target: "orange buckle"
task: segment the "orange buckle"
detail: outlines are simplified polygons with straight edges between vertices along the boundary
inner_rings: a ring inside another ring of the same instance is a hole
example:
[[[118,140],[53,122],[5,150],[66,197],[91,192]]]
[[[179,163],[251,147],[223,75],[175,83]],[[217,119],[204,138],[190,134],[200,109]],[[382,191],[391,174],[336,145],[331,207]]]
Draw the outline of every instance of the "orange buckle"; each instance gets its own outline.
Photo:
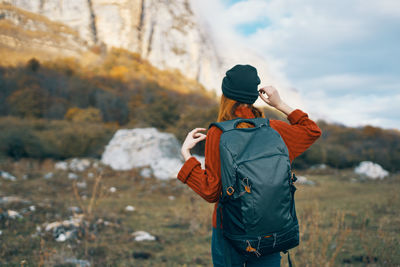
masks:
[[[245,187],[245,191],[248,193],[252,193],[251,192],[250,186],[246,185]]]
[[[246,249],[247,252],[254,252],[257,250],[249,245],[248,246]]]
[[[231,186],[229,187],[228,187],[226,191],[229,196],[233,195],[234,191],[235,191],[233,187]]]

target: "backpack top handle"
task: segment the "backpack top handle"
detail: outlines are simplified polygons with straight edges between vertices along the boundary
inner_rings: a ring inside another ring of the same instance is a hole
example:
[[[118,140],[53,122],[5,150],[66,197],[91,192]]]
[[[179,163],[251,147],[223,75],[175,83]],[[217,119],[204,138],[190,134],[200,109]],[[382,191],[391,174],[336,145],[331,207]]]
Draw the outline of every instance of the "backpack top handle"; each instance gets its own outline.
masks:
[[[241,117],[230,120],[221,122],[215,122],[210,124],[208,128],[209,128],[214,125],[221,129],[224,132],[236,129],[236,130],[247,131],[251,131],[255,129],[260,127],[265,126],[269,127],[270,126],[268,118],[264,118],[260,117],[256,118],[239,118]],[[236,128],[237,124],[244,122],[245,122],[253,124],[256,127],[252,128]]]

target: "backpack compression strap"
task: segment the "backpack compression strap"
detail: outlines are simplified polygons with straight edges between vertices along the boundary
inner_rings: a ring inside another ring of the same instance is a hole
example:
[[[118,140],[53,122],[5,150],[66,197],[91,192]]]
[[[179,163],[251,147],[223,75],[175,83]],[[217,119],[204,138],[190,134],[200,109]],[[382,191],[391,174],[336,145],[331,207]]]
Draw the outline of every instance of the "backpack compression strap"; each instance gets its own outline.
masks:
[[[235,129],[238,124],[242,122],[246,122],[254,124],[256,128],[264,126],[270,127],[269,120],[270,119],[264,118],[259,117],[257,118],[248,118],[250,119],[242,118],[236,118],[231,120],[220,122],[215,122],[210,124],[208,128],[209,128],[214,125],[221,129],[224,132],[229,131]],[[252,129],[250,128],[240,128],[245,130],[248,129]]]

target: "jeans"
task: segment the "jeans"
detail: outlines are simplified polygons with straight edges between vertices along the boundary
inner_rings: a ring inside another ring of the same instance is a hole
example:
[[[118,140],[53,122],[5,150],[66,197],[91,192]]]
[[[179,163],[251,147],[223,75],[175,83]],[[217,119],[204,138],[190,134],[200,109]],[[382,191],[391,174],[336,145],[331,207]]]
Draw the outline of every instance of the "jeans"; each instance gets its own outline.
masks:
[[[271,254],[262,256],[258,258],[246,260],[248,259],[245,256],[239,253],[231,246],[229,246],[231,257],[232,267],[243,267],[246,262],[246,267],[280,267],[280,263],[281,259],[280,253],[278,252]],[[216,228],[212,228],[212,241],[211,245],[213,266],[216,267],[224,267],[224,244],[228,244],[223,242],[224,241],[219,239]]]

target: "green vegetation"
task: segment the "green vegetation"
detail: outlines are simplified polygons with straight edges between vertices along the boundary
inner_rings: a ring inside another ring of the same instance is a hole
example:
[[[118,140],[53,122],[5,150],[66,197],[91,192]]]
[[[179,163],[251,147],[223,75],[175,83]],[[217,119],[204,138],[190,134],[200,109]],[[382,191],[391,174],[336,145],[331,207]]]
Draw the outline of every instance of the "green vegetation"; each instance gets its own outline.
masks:
[[[103,151],[105,145],[111,138],[116,128],[115,125],[100,124],[92,122],[84,122],[86,123],[53,120],[55,121],[47,121],[43,119],[36,119],[32,120],[26,119],[18,119],[11,117],[5,117],[0,120],[0,155],[18,159],[27,157],[44,159],[47,158],[56,158],[60,159],[72,157],[78,157],[84,155],[94,157],[100,157]]]
[[[318,124],[322,131],[322,136],[312,145],[310,149],[294,161],[296,167],[301,168],[315,164],[324,163],[336,168],[346,168],[353,167],[361,161],[368,160],[378,163],[384,168],[393,172],[400,170],[400,130],[385,130],[378,127],[366,126],[358,128],[346,127],[342,125],[330,124],[320,120]]]
[[[8,196],[16,196],[31,202],[0,203],[0,211],[5,212],[10,209],[21,213],[23,217],[14,219],[0,215],[0,241],[0,266],[20,266],[24,260],[27,266],[75,266],[62,262],[69,258],[88,260],[92,266],[211,266],[210,242],[211,238],[211,218],[213,207],[197,195],[178,180],[160,181],[140,177],[137,170],[118,172],[105,168],[101,179],[88,176],[89,172],[95,173],[99,170],[92,168],[80,174],[79,182],[87,182],[87,188],[78,188],[73,186],[74,182],[67,178],[67,172],[55,171],[51,161],[20,160],[18,164],[12,162],[0,164],[0,169],[8,171],[17,177],[18,182],[2,181],[2,193]],[[393,175],[383,181],[355,181],[352,170],[341,170],[329,169],[322,173],[316,174],[298,171],[297,175],[305,175],[311,180],[316,182],[316,186],[297,185],[296,198],[296,205],[300,226],[300,246],[291,251],[291,256],[297,266],[398,266],[400,262],[399,246],[400,216],[398,212],[400,208],[400,175]],[[72,206],[80,206],[86,223],[81,226],[76,237],[64,242],[56,242],[52,232],[44,230],[47,223],[66,220],[73,215],[73,211],[67,209]],[[143,230],[157,237],[156,241],[136,242],[131,234]],[[134,212],[124,211],[127,204],[136,207]],[[54,172],[53,178],[47,179],[42,178],[49,172]],[[286,257],[282,253],[282,266],[286,266]],[[116,193],[109,192],[109,187],[116,187]],[[25,174],[29,174],[26,180],[20,178]],[[32,204],[37,208],[33,211],[29,209]]]
[[[96,61],[82,66],[77,60],[68,58],[42,62],[34,58],[22,65],[15,67],[0,67],[0,152],[0,157],[65,158],[72,156],[99,156],[114,131],[119,128],[146,127],[155,127],[162,131],[174,133],[181,142],[190,130],[197,127],[206,127],[217,119],[218,103],[214,95],[206,90],[197,82],[186,78],[177,71],[160,71],[136,54],[120,49],[115,49],[103,55],[99,55]],[[304,169],[316,164],[323,163],[336,168],[348,168],[353,167],[363,160],[370,160],[378,163],[391,172],[400,171],[400,132],[396,130],[385,130],[370,126],[354,128],[317,121],[323,133],[313,146],[293,162],[294,167]],[[264,112],[268,118],[286,120],[278,111],[266,108]],[[195,147],[193,152],[200,155],[204,153],[204,141]],[[67,150],[56,144],[61,138]]]

